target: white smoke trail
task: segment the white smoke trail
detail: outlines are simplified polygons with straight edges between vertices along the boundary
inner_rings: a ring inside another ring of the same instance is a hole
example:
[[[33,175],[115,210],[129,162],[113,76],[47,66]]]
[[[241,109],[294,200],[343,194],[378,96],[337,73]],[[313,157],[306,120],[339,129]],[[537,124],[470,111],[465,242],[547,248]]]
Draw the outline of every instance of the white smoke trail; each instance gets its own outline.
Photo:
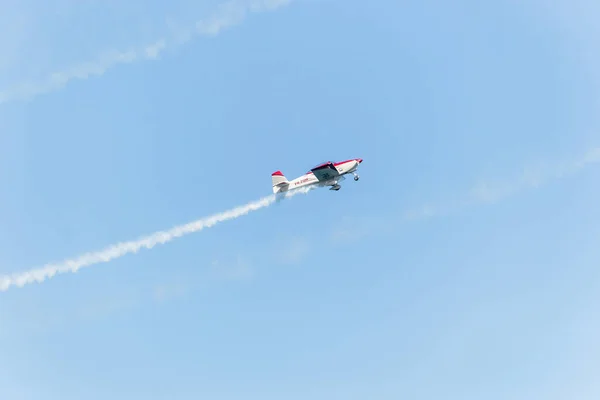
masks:
[[[176,28],[171,36],[160,38],[140,48],[127,51],[119,51],[115,50],[107,53],[95,60],[76,65],[63,71],[54,72],[42,82],[27,82],[11,88],[0,90],[0,105],[15,100],[29,100],[37,96],[63,88],[72,80],[84,80],[94,76],[101,76],[110,69],[122,64],[130,64],[137,61],[148,60],[157,60],[160,55],[170,47],[180,46],[197,35],[208,36],[216,36],[224,30],[232,27],[242,22],[249,13],[256,13],[274,10],[290,4],[292,0],[231,0],[222,4],[214,14],[207,19],[199,21],[193,26],[184,29]]]
[[[589,147],[585,152],[567,161],[543,163],[535,167],[524,168],[520,174],[512,179],[503,181],[495,182],[484,181],[473,187],[468,193],[458,196],[454,199],[441,202],[437,205],[431,204],[425,204],[419,208],[407,211],[404,215],[406,220],[414,220],[450,214],[462,208],[482,204],[492,204],[527,189],[534,189],[553,180],[565,178],[579,172],[592,165],[600,164],[600,146]]]
[[[70,272],[74,273],[84,267],[88,267],[100,263],[105,263],[131,253],[136,253],[143,248],[150,249],[159,244],[164,244],[184,235],[200,231],[205,228],[209,228],[218,223],[237,218],[270,205],[279,199],[275,194],[244,205],[182,225],[174,227],[166,231],[160,231],[133,241],[124,242],[113,245],[99,251],[84,254],[76,258],[57,263],[45,265],[39,268],[6,276],[0,276],[0,291],[6,291],[12,286],[20,287],[35,282],[42,282],[59,274]],[[284,193],[282,198],[288,198],[297,194],[306,193],[315,188],[311,186]]]

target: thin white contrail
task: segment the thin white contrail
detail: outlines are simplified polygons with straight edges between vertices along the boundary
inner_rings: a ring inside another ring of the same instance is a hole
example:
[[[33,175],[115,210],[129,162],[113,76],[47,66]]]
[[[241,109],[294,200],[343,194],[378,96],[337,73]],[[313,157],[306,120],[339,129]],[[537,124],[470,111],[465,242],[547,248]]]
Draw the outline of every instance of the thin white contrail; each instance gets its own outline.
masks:
[[[143,248],[150,249],[159,244],[164,244],[184,235],[200,231],[205,228],[209,228],[220,222],[238,218],[251,212],[268,206],[278,200],[275,194],[244,205],[182,225],[174,227],[165,231],[160,231],[136,240],[116,244],[99,251],[87,253],[75,258],[56,263],[45,265],[39,268],[6,276],[0,276],[0,291],[7,291],[11,286],[22,287],[27,284],[42,282],[59,274],[78,271],[79,269],[101,263],[105,263],[131,253],[136,253]],[[298,194],[307,193],[315,187],[307,187],[284,193],[282,198],[288,198]]]
[[[137,61],[157,59],[161,53],[170,47],[183,44],[196,35],[215,36],[225,29],[241,23],[249,12],[257,12],[273,10],[290,3],[292,0],[230,0],[220,6],[214,14],[205,20],[198,21],[194,26],[183,29],[178,29],[174,36],[161,38],[138,49],[126,51],[114,51],[107,53],[95,60],[79,64],[68,69],[50,74],[44,81],[23,83],[14,87],[4,90],[0,90],[0,105],[15,100],[29,100],[36,96],[54,91],[64,87],[71,81],[76,79],[83,80],[93,76],[100,76],[110,69],[121,64],[129,64]]]
[[[535,168],[525,168],[518,177],[502,182],[482,182],[474,187],[464,196],[460,196],[452,201],[447,200],[436,205],[432,204],[427,204],[407,212],[403,216],[408,220],[412,220],[432,217],[451,213],[463,207],[468,207],[480,204],[490,204],[501,200],[526,189],[534,189],[552,180],[564,178],[579,172],[591,165],[600,164],[600,145],[588,149],[582,154],[566,162],[541,165]]]

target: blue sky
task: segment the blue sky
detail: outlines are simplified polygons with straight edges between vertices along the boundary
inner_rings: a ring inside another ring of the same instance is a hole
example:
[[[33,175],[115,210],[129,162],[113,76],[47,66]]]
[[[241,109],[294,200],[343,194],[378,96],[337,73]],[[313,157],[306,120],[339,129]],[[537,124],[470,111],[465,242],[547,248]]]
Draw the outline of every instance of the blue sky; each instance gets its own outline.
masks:
[[[599,302],[599,153],[597,7],[592,1],[438,1],[295,1],[268,11],[240,14],[248,2],[221,9],[222,2],[79,2],[61,0],[45,7],[33,1],[9,3],[0,21],[0,191],[0,276],[25,271],[227,210],[270,194],[270,173],[280,169],[291,179],[322,161],[363,157],[359,183],[348,179],[338,193],[320,189],[145,251],[0,293],[0,397],[10,399],[375,399],[595,399],[600,396],[597,306]],[[186,38],[199,20],[204,30]],[[224,28],[207,36],[207,26]]]

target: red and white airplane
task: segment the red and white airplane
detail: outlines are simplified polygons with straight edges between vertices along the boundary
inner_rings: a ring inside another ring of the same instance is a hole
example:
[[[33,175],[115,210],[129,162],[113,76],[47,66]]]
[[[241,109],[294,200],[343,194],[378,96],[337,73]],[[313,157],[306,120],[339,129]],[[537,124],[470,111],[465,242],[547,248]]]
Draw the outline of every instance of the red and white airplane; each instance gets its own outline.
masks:
[[[338,191],[341,187],[338,183],[345,179],[345,174],[352,173],[355,181],[359,181],[359,176],[356,172],[359,165],[363,160],[359,158],[337,162],[326,162],[319,164],[303,175],[290,181],[288,181],[281,171],[277,171],[272,174],[273,193],[279,193],[312,185],[316,185],[322,187],[327,186],[331,186],[330,190]]]

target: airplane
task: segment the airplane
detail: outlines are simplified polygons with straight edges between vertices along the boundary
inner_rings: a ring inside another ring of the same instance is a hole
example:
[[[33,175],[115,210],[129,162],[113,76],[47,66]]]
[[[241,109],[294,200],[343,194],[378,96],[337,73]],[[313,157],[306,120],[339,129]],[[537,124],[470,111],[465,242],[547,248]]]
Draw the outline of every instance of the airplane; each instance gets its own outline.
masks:
[[[329,190],[338,191],[341,187],[338,183],[345,179],[345,175],[350,173],[354,175],[354,180],[359,181],[359,175],[355,172],[363,160],[359,158],[337,162],[330,161],[319,164],[303,175],[290,181],[286,178],[282,172],[278,170],[272,174],[272,179],[273,193],[280,193],[311,185],[315,185],[320,187],[331,186]]]

